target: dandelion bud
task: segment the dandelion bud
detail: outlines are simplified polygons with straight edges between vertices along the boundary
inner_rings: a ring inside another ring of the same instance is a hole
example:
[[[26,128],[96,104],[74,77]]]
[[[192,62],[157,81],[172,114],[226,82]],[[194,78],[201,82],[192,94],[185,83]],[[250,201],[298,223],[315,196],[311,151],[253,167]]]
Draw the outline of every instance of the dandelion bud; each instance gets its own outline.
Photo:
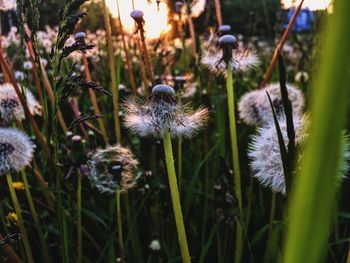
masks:
[[[153,95],[167,95],[171,96],[175,95],[175,90],[171,87],[167,85],[159,84],[161,85],[155,85],[157,86],[153,87],[152,92]]]
[[[218,29],[221,34],[223,35],[228,34],[231,30],[231,26],[229,25],[221,25]]]
[[[178,12],[179,16],[182,12],[182,8],[184,4],[182,3],[184,2],[178,1],[175,3],[175,10],[177,14]]]
[[[219,38],[219,45],[222,49],[223,53],[222,58],[223,61],[225,61],[227,65],[232,59],[232,52],[233,50],[238,48],[238,44],[236,38],[232,35],[225,35]]]
[[[142,25],[144,21],[143,17],[144,15],[143,11],[139,10],[133,10],[130,14],[130,15],[135,21],[138,25],[139,27],[142,26]]]
[[[78,40],[84,40],[86,38],[86,34],[83,32],[79,32],[75,34],[75,39]]]

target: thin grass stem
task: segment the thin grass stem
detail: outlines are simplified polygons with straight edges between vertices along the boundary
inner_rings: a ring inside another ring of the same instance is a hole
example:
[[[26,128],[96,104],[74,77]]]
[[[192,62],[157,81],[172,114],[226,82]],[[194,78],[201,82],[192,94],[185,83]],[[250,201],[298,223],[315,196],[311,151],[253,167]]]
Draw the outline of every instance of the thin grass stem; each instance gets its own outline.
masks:
[[[103,3],[103,7],[104,19],[107,37],[108,54],[109,58],[110,76],[111,74],[112,87],[113,107],[115,130],[116,139],[117,143],[121,143],[121,131],[119,113],[119,93],[117,85],[116,72],[115,73],[116,67],[115,60],[113,52],[112,37],[111,27],[110,25],[109,14],[107,8],[106,1],[104,0],[101,2]]]
[[[34,261],[30,244],[28,236],[24,225],[24,221],[22,215],[22,213],[18,199],[13,186],[13,182],[11,174],[7,174],[6,177],[9,188],[10,193],[15,210],[18,220],[18,225],[20,230],[24,248],[28,263],[34,263]]]
[[[40,241],[40,245],[42,246],[42,250],[43,256],[46,262],[52,262],[50,255],[49,249],[45,241],[44,234],[43,230],[40,223],[39,217],[36,210],[32,197],[29,184],[28,182],[26,173],[22,170],[21,174],[24,185],[26,195],[29,206],[34,223],[36,229],[37,229],[39,241]]]
[[[123,238],[122,222],[121,205],[121,193],[122,192],[118,191],[116,193],[116,197],[117,215],[117,219],[118,235],[118,239],[120,255],[121,262],[124,263],[125,261],[124,243]]]
[[[82,195],[82,175],[80,171],[77,171],[77,217],[77,262],[80,263],[82,262],[82,255],[83,257],[82,250],[82,198],[81,193]]]

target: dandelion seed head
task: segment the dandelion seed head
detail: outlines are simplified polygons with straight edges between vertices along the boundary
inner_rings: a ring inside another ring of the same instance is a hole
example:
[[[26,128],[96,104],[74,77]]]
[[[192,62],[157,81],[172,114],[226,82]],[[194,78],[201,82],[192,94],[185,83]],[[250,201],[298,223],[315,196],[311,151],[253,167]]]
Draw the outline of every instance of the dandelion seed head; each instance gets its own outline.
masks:
[[[167,131],[173,136],[179,136],[181,135],[187,138],[191,137],[202,128],[206,124],[208,117],[208,110],[204,108],[194,111],[190,110],[188,106],[183,104],[176,99],[175,92],[172,87],[165,85],[157,85],[152,89],[152,93],[148,101],[144,103],[135,99],[130,99],[125,102],[124,105],[125,116],[124,121],[125,126],[133,132],[143,137],[151,135],[160,139]]]
[[[251,161],[250,166],[254,173],[254,177],[258,179],[261,184],[266,187],[270,187],[275,192],[286,193],[285,180],[278,138],[274,122],[271,122],[258,129],[258,134],[253,137],[249,146],[248,155]],[[294,116],[295,140],[296,145],[301,145],[304,140],[306,135],[305,132],[306,117]],[[278,121],[280,126],[286,148],[289,143],[285,118],[280,117]]]
[[[0,10],[4,11],[8,11],[15,10],[17,7],[17,1],[15,0],[0,0]]]
[[[127,148],[122,147],[119,145],[114,146],[110,146],[104,149],[100,149],[96,151],[88,162],[89,169],[90,171],[89,178],[93,185],[102,193],[112,194],[118,191],[124,192],[136,186],[135,178],[134,173],[138,165],[138,161],[134,159],[133,153]]]
[[[33,157],[35,146],[27,135],[21,131],[17,129],[11,128],[0,128],[0,175],[2,175],[12,171],[18,171],[29,165]]]
[[[4,120],[5,124],[9,124],[13,119],[19,120],[20,121],[25,119],[25,115],[24,110],[15,90],[12,84],[8,83],[0,84],[0,117]],[[25,91],[25,95],[28,107],[32,115],[42,115],[42,107],[35,98],[33,94],[27,89]]]
[[[280,90],[280,85],[277,83],[270,85],[263,89],[251,91],[242,96],[238,104],[239,116],[246,124],[251,125],[263,125],[272,121],[273,121],[273,117],[271,109],[270,103],[266,94],[268,92],[277,115],[280,116],[284,114],[283,103]],[[304,97],[301,91],[293,85],[287,84],[288,97],[292,104],[293,112],[294,115],[299,115],[302,113],[304,105]]]
[[[152,240],[150,244],[149,243],[149,248],[154,251],[159,251],[161,250],[161,246],[159,240],[155,239],[157,240]]]

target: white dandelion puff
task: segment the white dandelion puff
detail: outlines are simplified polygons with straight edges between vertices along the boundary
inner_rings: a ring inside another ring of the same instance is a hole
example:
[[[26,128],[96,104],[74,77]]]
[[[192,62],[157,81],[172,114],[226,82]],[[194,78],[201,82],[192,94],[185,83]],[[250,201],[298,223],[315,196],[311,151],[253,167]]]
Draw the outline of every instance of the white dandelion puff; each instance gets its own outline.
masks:
[[[149,248],[154,251],[159,251],[161,250],[161,246],[159,240],[152,240],[150,244],[149,243]]]
[[[17,1],[15,0],[0,0],[0,10],[5,11],[11,11],[16,9],[17,7]]]
[[[8,123],[15,119],[20,121],[25,119],[25,115],[24,110],[22,105],[12,84],[8,83],[4,84],[0,85],[0,117],[6,122],[4,123]],[[26,100],[29,110],[32,115],[42,115],[42,107],[28,88],[25,91],[25,96]]]
[[[28,136],[20,130],[12,128],[0,128],[0,175],[2,175],[12,171],[19,171],[25,167],[25,166],[29,165],[33,157],[35,146]]]
[[[242,96],[238,104],[238,109],[240,118],[248,125],[263,125],[272,121],[273,119],[271,108],[266,92],[268,92],[271,98],[272,103],[274,107],[275,111],[278,116],[282,116],[284,114],[283,103],[280,90],[280,85],[277,83],[275,83],[270,85],[263,89],[251,91]],[[291,102],[293,110],[293,115],[299,115],[302,113],[304,106],[304,97],[302,92],[297,88],[291,84],[287,84],[288,97]]]
[[[261,63],[254,51],[245,48],[240,46],[236,49],[232,50],[232,56],[229,62],[233,70],[240,72],[245,72],[255,68]],[[204,53],[201,59],[201,64],[207,68],[210,71],[216,74],[221,75],[225,74],[227,67],[226,63],[223,59],[224,54],[222,50],[217,48],[213,50],[213,49],[204,50]]]
[[[274,122],[270,122],[270,123],[258,129],[258,134],[253,137],[249,147],[248,155],[251,161],[250,165],[254,173],[254,177],[258,179],[263,186],[270,187],[275,192],[279,192],[285,195],[286,191],[285,180],[278,138]],[[294,116],[295,140],[296,145],[301,145],[304,140],[306,135],[305,130],[306,116],[300,117]],[[288,139],[287,128],[285,118],[281,117],[279,123],[286,148],[288,144]]]
[[[89,178],[93,185],[102,193],[112,194],[117,191],[121,191],[123,192],[136,186],[134,172],[138,164],[138,161],[134,159],[133,153],[127,148],[122,147],[119,145],[114,146],[110,146],[105,149],[98,149],[88,162],[89,169],[90,171]]]
[[[125,116],[124,123],[126,127],[135,133],[143,137],[151,135],[161,138],[165,132],[169,132],[173,136],[178,136],[183,135],[186,139],[191,137],[204,127],[208,119],[208,110],[205,108],[201,108],[193,112],[189,107],[176,100],[174,89],[167,85],[157,85],[152,89],[152,93],[149,100],[145,103],[143,103],[135,99],[130,99],[124,103]]]

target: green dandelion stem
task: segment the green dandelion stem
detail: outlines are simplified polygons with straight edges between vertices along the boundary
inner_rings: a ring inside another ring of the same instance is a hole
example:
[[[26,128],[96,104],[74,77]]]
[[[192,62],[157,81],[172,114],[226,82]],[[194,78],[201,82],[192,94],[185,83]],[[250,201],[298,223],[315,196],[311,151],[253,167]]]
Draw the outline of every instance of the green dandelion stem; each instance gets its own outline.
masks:
[[[229,117],[229,122],[231,143],[232,155],[233,160],[234,180],[234,188],[235,194],[238,204],[240,214],[242,214],[243,210],[242,202],[241,181],[238,145],[237,133],[235,113],[234,89],[233,74],[232,69],[232,65],[228,65],[227,70],[227,76],[226,83],[228,103]],[[236,241],[235,262],[239,262],[241,261],[243,246],[243,228],[241,224],[239,217],[236,221]]]
[[[181,207],[179,191],[177,181],[175,170],[173,154],[171,138],[169,132],[166,132],[163,136],[164,147],[166,162],[169,181],[170,188],[171,192],[172,202],[177,230],[178,237],[182,259],[184,263],[190,263],[191,261],[188,247],[183,218]]]
[[[121,262],[124,263],[125,261],[124,247],[123,234],[122,225],[121,206],[121,192],[118,190],[117,189],[116,196],[117,214],[117,219],[118,235],[118,239],[120,254]]]
[[[178,163],[178,178],[179,188],[181,192],[182,178],[182,143],[183,139],[182,141],[182,136],[179,136],[178,141],[178,155],[177,157],[178,161],[177,165]]]
[[[78,176],[77,181],[78,179],[77,186],[77,262],[80,263],[82,262],[82,195],[81,197],[82,189],[82,176],[80,171],[79,170],[77,174]]]
[[[21,236],[21,238],[23,242],[25,252],[27,257],[28,263],[34,263],[32,252],[27,233],[25,228],[21,210],[19,202],[17,198],[13,184],[12,178],[10,174],[6,175],[8,185],[9,187],[10,194],[14,205],[15,210],[18,220],[18,225],[20,230]]]
[[[49,262],[48,263],[52,262],[49,251],[49,249],[45,241],[44,234],[43,230],[41,226],[38,214],[34,205],[29,185],[26,174],[23,170],[21,174],[24,185],[26,195],[31,213],[34,223],[36,229],[38,233],[38,236],[40,243],[42,247],[42,251],[45,262]]]

